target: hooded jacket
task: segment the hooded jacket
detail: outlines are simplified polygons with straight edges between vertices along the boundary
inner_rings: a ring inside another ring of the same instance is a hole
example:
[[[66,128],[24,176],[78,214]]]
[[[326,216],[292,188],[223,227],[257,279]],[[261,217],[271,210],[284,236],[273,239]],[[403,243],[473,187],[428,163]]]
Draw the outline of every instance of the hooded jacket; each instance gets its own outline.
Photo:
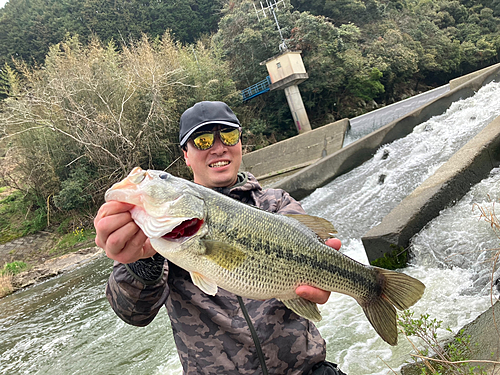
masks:
[[[162,306],[167,308],[184,374],[261,374],[267,370],[269,374],[308,374],[316,364],[324,361],[326,353],[325,343],[314,324],[308,320],[297,315],[275,299],[259,301],[239,297],[220,288],[216,296],[207,295],[194,285],[188,272],[167,261],[161,255],[157,254],[151,258],[126,265],[116,262],[106,288],[106,295],[115,313],[127,323],[138,326],[145,326],[152,321]],[[281,189],[263,189],[251,173],[239,173],[237,184],[231,187],[213,189],[221,193],[264,210],[281,214],[301,214],[305,212],[299,203]]]

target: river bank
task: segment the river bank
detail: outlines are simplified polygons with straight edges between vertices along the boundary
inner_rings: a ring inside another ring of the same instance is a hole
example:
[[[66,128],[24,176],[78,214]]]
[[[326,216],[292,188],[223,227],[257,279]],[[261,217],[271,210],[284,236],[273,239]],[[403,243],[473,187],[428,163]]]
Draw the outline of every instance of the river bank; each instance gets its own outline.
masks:
[[[0,298],[1,298],[20,290],[34,285],[61,274],[75,269],[95,260],[104,255],[104,250],[96,246],[83,248],[57,257],[42,261],[43,257],[39,259],[39,263],[36,263],[27,270],[14,275],[4,276],[0,282]],[[19,260],[28,262],[33,256],[30,252],[26,252],[23,259]]]

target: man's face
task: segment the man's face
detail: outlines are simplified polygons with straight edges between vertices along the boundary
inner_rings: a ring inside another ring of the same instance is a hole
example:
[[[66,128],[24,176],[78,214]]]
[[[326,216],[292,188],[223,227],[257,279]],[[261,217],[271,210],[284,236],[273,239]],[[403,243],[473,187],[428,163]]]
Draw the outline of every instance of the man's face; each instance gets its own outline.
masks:
[[[187,166],[191,167],[194,175],[194,182],[209,188],[220,187],[226,187],[234,185],[237,180],[237,175],[242,159],[242,151],[241,140],[234,146],[227,146],[222,143],[218,135],[216,133],[214,144],[210,149],[203,151],[196,148],[190,138],[187,144],[187,150],[184,150],[184,155]],[[211,130],[218,129],[215,125]]]

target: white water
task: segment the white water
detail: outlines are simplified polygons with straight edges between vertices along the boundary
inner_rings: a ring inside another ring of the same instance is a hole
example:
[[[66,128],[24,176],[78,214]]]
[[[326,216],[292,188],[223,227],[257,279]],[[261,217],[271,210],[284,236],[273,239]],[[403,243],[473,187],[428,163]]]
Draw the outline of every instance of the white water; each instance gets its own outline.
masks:
[[[80,269],[0,300],[0,374],[180,374],[180,368],[167,315],[164,308],[147,328],[139,328],[126,325],[112,312],[104,295],[105,284],[111,268],[110,260],[102,259]],[[367,230],[381,221],[382,217],[480,130],[500,114],[500,83],[491,83],[483,88],[472,98],[454,103],[447,113],[417,127],[412,134],[381,149],[372,160],[313,193],[302,202],[309,213],[325,217],[334,223],[343,242],[342,252],[366,264],[366,260],[360,238]],[[499,247],[499,242],[484,221],[478,219],[479,211],[471,211],[474,203],[487,205],[488,197],[499,202],[500,171],[496,169],[490,178],[477,185],[455,206],[445,211],[414,239],[415,258],[405,272],[422,280],[428,286],[424,297],[414,308],[416,314],[427,313],[455,331],[484,311],[490,304],[488,293],[490,264],[482,261],[487,257],[487,249]],[[350,375],[393,374],[383,361],[396,370],[407,360],[412,347],[401,337],[398,347],[391,347],[378,338],[355,302],[350,298],[333,294],[328,303],[320,308],[325,319],[318,326],[327,342],[328,358],[340,364],[343,371]],[[381,173],[387,176],[383,184],[378,183]],[[385,149],[390,153],[386,159],[381,158]]]
[[[480,90],[474,97],[454,103],[445,114],[433,118],[415,128],[413,133],[380,149],[373,158],[358,168],[340,177],[316,191],[301,202],[308,213],[324,217],[334,223],[342,240],[344,253],[361,262],[368,263],[360,237],[375,225],[405,197],[444,163],[456,151],[500,114],[500,83],[491,83]],[[470,192],[454,206],[444,211],[413,239],[412,251],[415,255],[411,262],[411,266],[402,271],[423,281],[427,288],[423,298],[413,308],[416,316],[426,313],[443,322],[442,327],[449,327],[455,332],[488,308],[490,301],[491,262],[484,261],[494,253],[488,250],[500,247],[500,241],[485,220],[479,220],[480,213],[475,204],[491,208],[490,200],[500,202],[500,170],[496,169],[490,178],[473,187]],[[400,344],[393,348],[384,343],[371,328],[361,309],[351,298],[335,294],[321,309],[324,320],[318,325],[328,344],[328,359],[340,363],[343,371],[349,374],[393,374],[390,368],[397,369],[409,359],[408,354],[412,350],[405,338],[400,336]],[[379,183],[380,175],[386,175],[384,183]],[[446,337],[450,334],[444,329],[439,333]],[[389,153],[384,159],[384,151]]]

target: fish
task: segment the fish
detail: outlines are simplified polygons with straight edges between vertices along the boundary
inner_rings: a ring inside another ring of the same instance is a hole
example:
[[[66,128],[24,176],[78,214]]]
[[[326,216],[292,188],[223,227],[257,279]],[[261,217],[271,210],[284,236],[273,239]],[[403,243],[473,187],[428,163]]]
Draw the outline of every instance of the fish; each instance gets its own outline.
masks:
[[[136,167],[126,177],[109,188],[105,194],[105,201],[119,201],[134,205],[130,212],[133,219],[149,239],[153,248],[166,259],[189,272],[193,283],[205,293],[214,296],[220,287],[236,295],[258,300],[277,299],[298,315],[315,322],[320,321],[322,317],[317,304],[300,297],[294,292],[298,286],[307,285],[353,297],[361,307],[370,323],[381,338],[390,345],[397,345],[397,309],[404,310],[415,304],[423,295],[425,287],[422,282],[404,273],[362,264],[326,245],[324,241],[337,231],[327,219],[304,214],[282,215],[268,212],[228,197],[213,190],[162,171],[146,170]]]

